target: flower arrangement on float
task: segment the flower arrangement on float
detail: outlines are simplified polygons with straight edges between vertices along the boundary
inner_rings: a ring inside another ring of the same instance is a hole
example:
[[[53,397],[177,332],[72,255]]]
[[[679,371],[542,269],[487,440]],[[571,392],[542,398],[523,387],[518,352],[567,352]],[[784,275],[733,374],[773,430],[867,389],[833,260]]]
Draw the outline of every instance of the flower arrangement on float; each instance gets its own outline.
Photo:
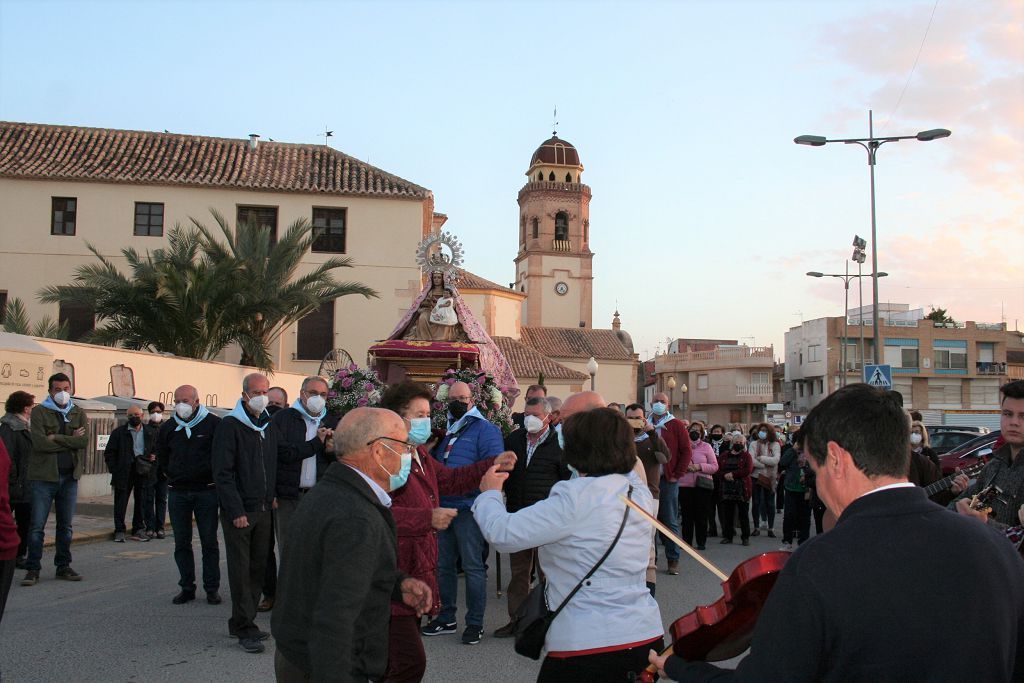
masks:
[[[438,383],[432,386],[435,398],[432,404],[432,427],[444,431],[447,427],[447,406],[450,387],[457,382],[464,382],[470,387],[472,395],[472,404],[477,407],[483,416],[502,431],[503,436],[507,436],[514,428],[507,390],[498,386],[493,376],[488,373],[472,369],[448,369]]]
[[[379,405],[385,386],[376,371],[361,368],[354,363],[337,371],[331,379],[326,404],[329,412],[340,415],[344,415],[352,409],[360,407],[375,407]]]

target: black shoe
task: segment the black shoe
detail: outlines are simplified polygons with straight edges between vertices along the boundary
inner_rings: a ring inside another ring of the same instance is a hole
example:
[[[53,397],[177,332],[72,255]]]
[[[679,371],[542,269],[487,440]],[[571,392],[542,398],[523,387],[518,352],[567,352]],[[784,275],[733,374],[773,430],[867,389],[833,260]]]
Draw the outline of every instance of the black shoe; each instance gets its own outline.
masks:
[[[433,636],[445,634],[454,634],[457,630],[457,622],[445,623],[437,619],[434,619],[421,629],[421,634],[425,636]]]
[[[233,632],[229,633],[230,637],[236,638],[241,640],[248,639],[263,641],[270,637],[270,633],[257,629],[247,632],[243,635]]]
[[[769,529],[767,533],[767,536],[770,538],[776,538],[776,534],[774,533],[773,529]]]
[[[81,581],[83,577],[72,569],[69,565],[64,567],[61,567],[56,570],[56,578],[69,581]]]
[[[262,653],[265,651],[265,647],[260,639],[247,637],[239,639],[239,645],[248,653]]]
[[[697,545],[696,548],[698,550],[704,550],[706,549],[705,545],[701,544],[703,545]]]
[[[723,538],[720,542],[720,544],[732,544],[733,540],[730,538]]]
[[[195,600],[196,595],[195,591],[185,591],[183,590],[172,599],[172,603],[178,605],[187,603],[187,602]]]
[[[508,624],[495,630],[493,635],[497,638],[508,638],[514,636],[515,630],[515,621],[510,621]]]
[[[468,625],[463,632],[461,640],[463,644],[477,644],[481,642],[483,633],[483,629],[479,626]]]
[[[751,536],[755,536],[755,537],[760,535],[760,530],[756,528],[751,532]]]
[[[25,575],[21,582],[21,586],[32,586],[36,585],[39,581],[39,570],[28,570]]]
[[[750,543],[749,539],[743,539],[742,541],[742,545],[745,546],[749,546],[750,544]]]
[[[207,592],[206,600],[209,604],[213,605],[217,605],[222,603],[222,599],[217,591]]]

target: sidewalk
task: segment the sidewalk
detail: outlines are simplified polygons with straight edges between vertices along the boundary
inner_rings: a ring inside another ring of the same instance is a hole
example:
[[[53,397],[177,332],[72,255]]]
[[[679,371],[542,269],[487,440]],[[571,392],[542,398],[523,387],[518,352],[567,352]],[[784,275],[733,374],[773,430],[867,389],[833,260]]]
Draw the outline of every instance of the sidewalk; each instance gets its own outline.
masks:
[[[79,498],[76,505],[76,513],[72,521],[73,533],[72,541],[73,545],[112,540],[114,531],[113,512],[113,493],[105,496],[89,498]],[[51,547],[55,545],[56,516],[52,508],[47,521],[44,542],[44,547]],[[130,525],[132,512],[132,503],[130,499],[127,512],[127,521]],[[171,532],[169,524],[165,524],[166,531],[169,536]]]

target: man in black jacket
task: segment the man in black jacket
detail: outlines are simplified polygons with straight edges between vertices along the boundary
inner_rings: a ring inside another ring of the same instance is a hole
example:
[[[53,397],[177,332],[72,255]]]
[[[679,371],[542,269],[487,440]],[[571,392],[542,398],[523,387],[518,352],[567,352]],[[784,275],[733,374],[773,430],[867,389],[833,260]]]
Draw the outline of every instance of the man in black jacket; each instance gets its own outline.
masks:
[[[274,498],[279,445],[278,433],[267,412],[269,380],[257,372],[244,377],[241,397],[232,412],[220,421],[214,436],[213,451],[213,472],[221,508],[221,522],[227,554],[228,575],[232,604],[232,615],[229,621],[229,633],[238,638],[242,648],[251,653],[264,652],[263,642],[270,635],[256,627],[254,620],[264,577],[272,530],[271,512]]]
[[[756,624],[749,652],[733,672],[702,662],[687,662],[673,655],[666,660],[652,652],[651,659],[669,678],[680,681],[953,681],[957,680],[1008,681],[1024,677],[1024,561],[999,532],[930,502],[922,490],[907,482],[910,422],[890,393],[861,383],[840,388],[817,405],[802,425],[803,443],[821,498],[838,517],[835,527],[798,547],[785,564]]]
[[[325,443],[333,433],[323,423],[326,414],[327,382],[322,377],[314,376],[304,379],[298,400],[291,406],[274,413],[273,422],[278,432],[281,447],[289,456],[278,460],[276,482],[276,506],[274,520],[278,553],[283,557],[289,523],[303,495],[311,489],[326,470],[330,463],[326,456]]]
[[[571,473],[562,460],[562,451],[559,446],[557,432],[549,427],[549,407],[542,394],[527,399],[523,415],[524,428],[512,432],[505,440],[505,450],[514,452],[517,457],[515,468],[510,474],[505,484],[508,512],[515,512],[547,498],[555,483],[569,478]],[[529,592],[534,570],[541,575],[535,548],[512,553],[509,557],[511,575],[507,591],[509,623],[495,631],[495,637],[509,637],[514,635],[516,613]]]
[[[169,509],[175,544],[174,557],[180,576],[179,585],[182,590],[171,600],[175,604],[183,604],[195,599],[196,589],[195,564],[192,542],[192,520],[194,515],[202,549],[202,578],[208,604],[221,604],[220,590],[219,543],[217,538],[218,498],[213,476],[212,449],[215,431],[221,419],[210,413],[200,401],[197,389],[189,384],[175,389],[172,418],[161,426],[156,449],[157,458],[161,468],[168,475]]]
[[[294,516],[290,542],[282,549],[283,560],[279,580],[280,601],[272,615],[272,629],[277,645],[275,666],[278,683],[313,680],[358,681],[380,680],[386,672],[390,601],[402,601],[422,615],[432,604],[431,590],[424,582],[402,575],[397,568],[397,538],[388,492],[405,484],[415,446],[408,443],[406,427],[399,415],[383,409],[357,408],[341,419],[335,439],[340,461],[331,464],[321,482],[304,496]]]
[[[157,431],[155,427],[143,423],[143,411],[140,406],[132,405],[126,410],[127,422],[114,429],[111,433],[104,451],[104,459],[111,476],[111,485],[114,490],[114,508],[115,542],[125,542],[125,520],[128,498],[133,494],[134,504],[131,539],[144,542],[150,540],[149,532],[155,533],[157,527],[153,512],[153,486],[155,482],[156,463],[149,457],[155,454]]]

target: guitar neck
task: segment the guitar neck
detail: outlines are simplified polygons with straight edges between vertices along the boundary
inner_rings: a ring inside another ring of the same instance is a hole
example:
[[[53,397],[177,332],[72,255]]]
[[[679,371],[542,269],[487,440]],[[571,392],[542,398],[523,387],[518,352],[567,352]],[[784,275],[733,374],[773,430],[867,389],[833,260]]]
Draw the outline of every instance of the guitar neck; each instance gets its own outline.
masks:
[[[960,471],[955,472],[923,488],[927,497],[930,497],[949,488],[956,476],[963,474],[969,477],[972,477],[983,469],[984,463],[979,462]]]

